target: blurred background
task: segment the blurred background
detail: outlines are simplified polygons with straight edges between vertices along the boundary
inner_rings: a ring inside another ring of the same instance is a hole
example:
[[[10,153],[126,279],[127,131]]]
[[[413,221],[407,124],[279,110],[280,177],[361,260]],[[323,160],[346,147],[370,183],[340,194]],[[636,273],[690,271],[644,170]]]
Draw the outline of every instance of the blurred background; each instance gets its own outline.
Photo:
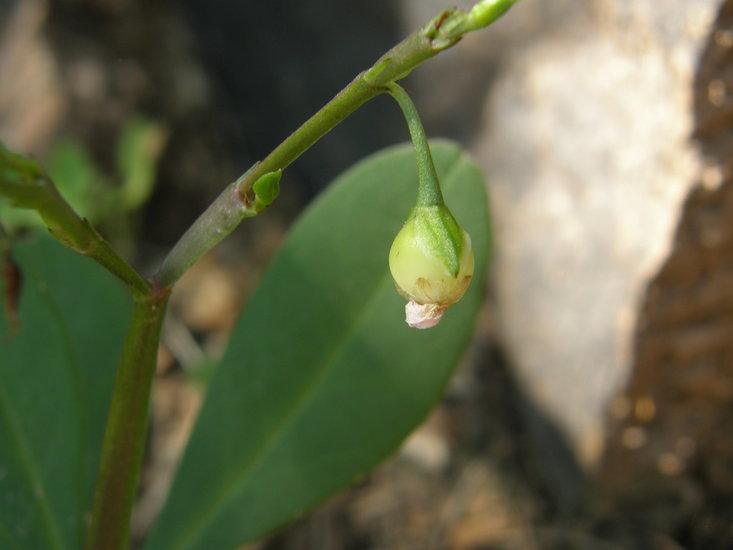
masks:
[[[379,550],[733,549],[733,188],[730,153],[733,148],[733,0],[522,0],[491,29],[470,35],[404,80],[423,116],[428,135],[456,140],[472,152],[487,176],[496,242],[487,301],[472,345],[442,403],[393,458],[353,488],[270,539],[246,548],[261,550]],[[383,52],[449,4],[436,0],[230,2],[217,0],[0,0],[0,137],[11,149],[40,157],[82,209],[144,272],[152,272],[176,239],[223,187],[263,156]],[[283,193],[266,215],[250,220],[184,277],[174,294],[159,363],[150,451],[134,529],[140,541],[155,517],[197,409],[209,366],[221,351],[238,310],[300,210],[337,174],[370,152],[408,139],[401,116],[389,99],[377,98],[333,131],[284,173]],[[125,199],[105,205],[100,188]]]

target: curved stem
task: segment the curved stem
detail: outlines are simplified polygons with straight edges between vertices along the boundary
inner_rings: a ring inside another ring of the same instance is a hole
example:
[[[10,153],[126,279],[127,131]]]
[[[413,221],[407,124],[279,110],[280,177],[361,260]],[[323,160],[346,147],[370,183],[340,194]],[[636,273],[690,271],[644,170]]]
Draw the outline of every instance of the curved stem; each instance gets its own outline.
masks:
[[[288,137],[264,159],[238,178],[234,184],[241,201],[252,215],[259,213],[251,206],[255,199],[252,186],[264,175],[284,169],[327,133],[354,111],[369,100],[388,91],[391,84],[409,74],[412,70],[423,62],[455,44],[467,33],[490,24],[511,7],[518,0],[481,0],[468,12],[453,8],[441,12],[425,25],[410,35],[379,58],[372,67],[360,74],[328,103]],[[216,224],[209,221],[220,214],[217,208],[210,208],[203,213],[192,228],[183,235],[154,278],[155,284],[161,289],[173,284],[181,274],[220,240],[213,232]],[[231,193],[230,185],[223,193]]]
[[[283,170],[326,134],[366,102],[385,91],[382,86],[372,84],[363,79],[363,73],[358,76],[314,115],[304,123],[278,146],[249,173],[238,179],[240,186],[240,194],[244,197],[251,193],[252,186],[257,179],[265,174],[279,170]]]
[[[444,202],[437,174],[433,161],[428,142],[420,117],[414,104],[405,90],[396,83],[392,83],[387,86],[390,94],[400,106],[406,120],[415,152],[418,171],[418,189],[417,206],[441,206]]]

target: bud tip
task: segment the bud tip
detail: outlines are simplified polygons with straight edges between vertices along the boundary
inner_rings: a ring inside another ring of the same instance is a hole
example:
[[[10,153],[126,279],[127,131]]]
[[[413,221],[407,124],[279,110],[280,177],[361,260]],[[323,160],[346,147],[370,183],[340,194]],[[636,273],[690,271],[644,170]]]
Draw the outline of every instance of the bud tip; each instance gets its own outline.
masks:
[[[411,328],[426,329],[431,328],[437,325],[440,321],[444,312],[446,311],[447,307],[436,304],[420,304],[411,299],[405,306],[406,322]]]

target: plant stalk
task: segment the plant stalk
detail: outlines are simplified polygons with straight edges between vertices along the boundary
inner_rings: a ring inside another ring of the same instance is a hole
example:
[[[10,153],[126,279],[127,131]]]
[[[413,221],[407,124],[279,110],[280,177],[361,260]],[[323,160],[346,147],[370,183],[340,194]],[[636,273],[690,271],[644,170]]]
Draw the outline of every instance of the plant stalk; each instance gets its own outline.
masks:
[[[415,152],[418,172],[418,187],[417,206],[443,206],[444,201],[429,145],[420,117],[414,104],[405,90],[396,83],[390,83],[388,87],[390,95],[394,98],[400,107],[406,120]]]
[[[131,515],[137,491],[146,442],[151,385],[155,371],[160,332],[169,296],[168,291],[136,299],[116,377],[105,433],[92,511],[91,523],[87,531],[86,550],[127,550],[129,543]]]
[[[155,279],[156,285],[161,288],[169,288],[202,256],[236,228],[243,219],[257,215],[257,213],[252,204],[245,204],[241,199],[235,182],[227,187],[204,212],[189,228],[184,235],[176,244],[165,259]]]
[[[234,184],[241,200],[249,210],[254,200],[253,186],[262,176],[284,169],[327,133],[363,104],[376,96],[389,91],[390,84],[406,76],[421,63],[455,44],[467,33],[489,25],[509,9],[518,0],[481,0],[468,12],[453,8],[442,12],[380,57],[371,68],[361,73],[328,103],[287,138],[264,159],[238,178]],[[154,278],[155,286],[165,288],[175,283],[179,276],[217,243],[221,239],[213,232],[216,225],[207,219],[219,215],[216,210],[208,209],[181,238]],[[231,185],[223,193],[231,193]]]
[[[241,209],[243,214],[237,219],[228,217],[232,224],[227,223],[226,233],[231,232],[241,220],[258,214],[254,206],[255,200],[253,186],[260,177],[284,169],[351,113],[370,99],[386,91],[385,87],[372,85],[363,80],[363,72],[327,104],[287,138],[262,161],[258,163],[229,186],[224,191],[184,234],[166,258],[154,279],[156,286],[163,288],[173,285],[184,272],[223,238],[220,224],[215,220],[225,215],[223,207],[230,211]],[[235,205],[232,200],[235,196],[240,206]]]
[[[53,182],[43,170],[38,162],[11,152],[0,143],[0,197],[7,197],[16,206],[35,210],[43,220],[52,236],[66,246],[95,260],[127,285],[135,296],[143,296],[150,293],[150,286],[99,234],[88,222],[77,214],[59,192]]]

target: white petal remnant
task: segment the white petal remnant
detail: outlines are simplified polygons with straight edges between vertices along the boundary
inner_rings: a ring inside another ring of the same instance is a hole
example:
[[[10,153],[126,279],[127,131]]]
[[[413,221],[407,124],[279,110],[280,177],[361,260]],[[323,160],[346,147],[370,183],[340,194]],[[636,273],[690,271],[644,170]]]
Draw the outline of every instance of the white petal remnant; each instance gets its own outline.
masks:
[[[411,299],[405,306],[406,322],[411,328],[426,329],[431,328],[437,325],[440,321],[447,307],[436,304],[420,304]]]

